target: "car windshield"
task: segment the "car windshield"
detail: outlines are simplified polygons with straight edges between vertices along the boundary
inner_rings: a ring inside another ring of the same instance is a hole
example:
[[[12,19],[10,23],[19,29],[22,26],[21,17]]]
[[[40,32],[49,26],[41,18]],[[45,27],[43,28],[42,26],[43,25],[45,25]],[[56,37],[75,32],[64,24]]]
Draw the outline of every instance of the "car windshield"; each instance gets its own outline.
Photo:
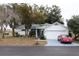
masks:
[[[67,37],[67,35],[63,35],[62,37]]]
[[[63,37],[68,37],[68,35],[63,35]]]

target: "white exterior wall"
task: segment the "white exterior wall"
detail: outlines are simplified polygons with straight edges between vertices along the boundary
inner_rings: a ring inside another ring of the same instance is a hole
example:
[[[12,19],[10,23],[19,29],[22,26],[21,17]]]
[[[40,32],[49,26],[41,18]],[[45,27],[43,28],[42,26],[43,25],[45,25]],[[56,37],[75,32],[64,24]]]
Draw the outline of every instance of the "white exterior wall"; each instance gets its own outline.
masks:
[[[44,31],[44,35],[46,39],[57,39],[59,35],[68,35],[68,29],[63,26],[59,25],[51,25],[51,26],[45,29]]]

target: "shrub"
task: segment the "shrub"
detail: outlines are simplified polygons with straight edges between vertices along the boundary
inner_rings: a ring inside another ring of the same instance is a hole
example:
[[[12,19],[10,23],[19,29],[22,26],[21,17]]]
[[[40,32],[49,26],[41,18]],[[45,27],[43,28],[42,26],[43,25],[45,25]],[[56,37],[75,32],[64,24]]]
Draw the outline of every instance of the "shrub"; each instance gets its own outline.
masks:
[[[42,40],[46,40],[43,34],[42,36],[41,34],[40,39]]]

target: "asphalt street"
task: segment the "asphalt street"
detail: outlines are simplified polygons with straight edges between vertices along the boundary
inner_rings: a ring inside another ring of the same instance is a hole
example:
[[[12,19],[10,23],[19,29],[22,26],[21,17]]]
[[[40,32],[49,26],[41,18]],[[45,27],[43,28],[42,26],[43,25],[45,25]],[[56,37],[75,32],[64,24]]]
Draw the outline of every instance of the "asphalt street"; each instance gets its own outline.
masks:
[[[50,47],[44,46],[46,47],[34,46],[29,47],[23,46],[0,46],[0,56],[79,56],[79,47],[77,46],[48,46]]]

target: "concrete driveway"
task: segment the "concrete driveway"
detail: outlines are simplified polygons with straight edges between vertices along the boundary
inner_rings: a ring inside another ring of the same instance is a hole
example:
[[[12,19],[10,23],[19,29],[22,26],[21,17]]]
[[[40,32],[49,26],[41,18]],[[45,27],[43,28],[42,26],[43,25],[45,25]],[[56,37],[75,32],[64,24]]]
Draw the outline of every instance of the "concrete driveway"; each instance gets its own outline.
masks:
[[[46,46],[79,46],[79,43],[72,42],[74,43],[70,44],[67,44],[61,43],[55,39],[51,39],[47,40],[47,42]]]

